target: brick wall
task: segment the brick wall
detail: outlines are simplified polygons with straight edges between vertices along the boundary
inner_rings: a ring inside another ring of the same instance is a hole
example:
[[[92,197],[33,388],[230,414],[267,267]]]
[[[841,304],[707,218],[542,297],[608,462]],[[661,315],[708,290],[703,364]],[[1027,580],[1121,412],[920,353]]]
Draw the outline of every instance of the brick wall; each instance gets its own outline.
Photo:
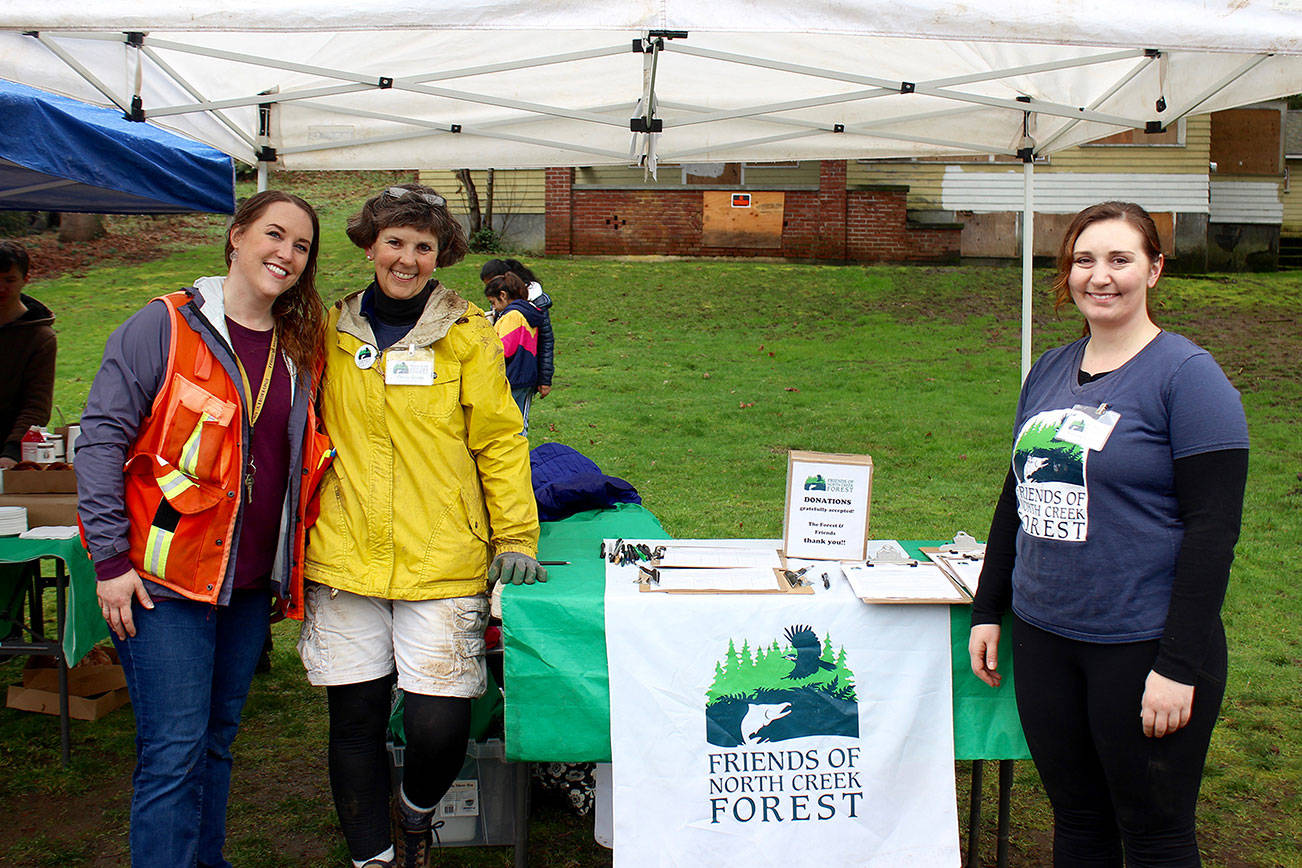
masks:
[[[549,255],[568,255],[575,251],[572,245],[572,197],[574,173],[574,168],[562,167],[560,168],[547,168],[545,172],[545,253]]]
[[[960,228],[925,228],[906,223],[906,188],[846,191],[844,161],[824,161],[820,168],[820,190],[785,192],[784,219],[780,248],[707,247],[701,244],[702,190],[602,190],[574,188],[572,169],[547,169],[547,253],[553,255],[579,254],[602,255],[758,256],[839,261],[940,261],[958,258]]]
[[[954,261],[959,257],[961,229],[949,227],[930,228],[907,222],[906,201],[907,189],[857,190],[848,192],[846,212],[846,258],[853,261]]]
[[[814,245],[814,258],[839,261],[847,259],[847,215],[846,162],[842,160],[825,160],[820,162],[820,178],[818,196],[818,235]]]

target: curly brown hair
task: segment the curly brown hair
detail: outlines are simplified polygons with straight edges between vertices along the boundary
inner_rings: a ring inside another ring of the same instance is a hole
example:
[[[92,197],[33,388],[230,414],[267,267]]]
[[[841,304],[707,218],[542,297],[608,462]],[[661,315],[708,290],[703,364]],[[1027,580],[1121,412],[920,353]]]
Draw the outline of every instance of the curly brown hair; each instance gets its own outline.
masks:
[[[280,346],[299,371],[312,371],[323,356],[326,312],[315,285],[315,274],[320,242],[319,220],[313,207],[300,197],[283,191],[269,190],[255,194],[240,204],[233,216],[226,235],[224,258],[229,269],[234,251],[232,233],[257,221],[268,207],[277,202],[289,203],[305,212],[310,218],[313,234],[305,266],[296,283],[276,299],[272,307]]]
[[[382,230],[395,226],[408,227],[430,232],[438,239],[437,267],[445,267],[453,265],[463,259],[469,248],[463,228],[447,209],[445,199],[431,188],[409,183],[390,187],[367,200],[358,213],[349,218],[346,228],[347,236],[358,248],[365,249],[371,247]]]
[[[1061,243],[1057,260],[1057,272],[1053,280],[1055,313],[1073,303],[1068,282],[1073,265],[1075,244],[1081,233],[1092,224],[1109,220],[1121,220],[1137,230],[1143,242],[1143,251],[1150,261],[1155,262],[1162,256],[1160,237],[1154,221],[1143,207],[1135,203],[1116,201],[1108,201],[1084,208],[1073,218]],[[1151,306],[1146,302],[1149,320],[1154,320]],[[1083,327],[1082,335],[1089,335],[1089,325],[1087,321]]]

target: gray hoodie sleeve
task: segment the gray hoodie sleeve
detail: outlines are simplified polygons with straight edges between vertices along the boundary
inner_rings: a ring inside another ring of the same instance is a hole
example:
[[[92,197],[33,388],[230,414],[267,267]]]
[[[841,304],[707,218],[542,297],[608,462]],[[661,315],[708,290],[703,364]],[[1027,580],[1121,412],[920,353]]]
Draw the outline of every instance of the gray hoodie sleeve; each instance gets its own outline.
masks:
[[[128,551],[128,522],[124,501],[124,462],[142,421],[148,415],[165,374],[170,336],[170,319],[163,302],[153,302],[131,317],[109,336],[100,368],[94,379],[80,423],[81,429],[75,464],[78,489],[78,510],[92,560],[98,562]]]

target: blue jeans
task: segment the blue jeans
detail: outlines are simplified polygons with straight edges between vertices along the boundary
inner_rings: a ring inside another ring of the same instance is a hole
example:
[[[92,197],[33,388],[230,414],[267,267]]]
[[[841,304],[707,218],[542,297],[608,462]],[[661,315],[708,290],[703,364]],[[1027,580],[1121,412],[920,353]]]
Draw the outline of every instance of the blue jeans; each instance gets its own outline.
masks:
[[[187,600],[157,599],[153,611],[134,606],[135,637],[113,641],[120,655],[136,719],[137,764],[134,771],[129,838],[133,868],[190,868],[197,865],[230,868],[222,853],[232,760],[230,749],[269,624],[270,598],[266,591],[233,592],[229,607],[219,607]]]
[[[532,398],[536,390],[535,386],[521,388],[512,388],[512,396],[521,411],[523,419],[523,429],[522,434],[527,437],[529,424],[529,416]]]

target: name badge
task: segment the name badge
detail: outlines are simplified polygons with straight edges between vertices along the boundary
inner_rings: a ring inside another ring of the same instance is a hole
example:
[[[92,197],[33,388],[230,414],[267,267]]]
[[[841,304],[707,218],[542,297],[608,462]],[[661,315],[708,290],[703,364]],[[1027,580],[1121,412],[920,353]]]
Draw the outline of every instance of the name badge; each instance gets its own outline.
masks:
[[[385,384],[392,385],[428,386],[433,384],[436,377],[434,366],[434,355],[431,349],[411,346],[404,350],[390,350],[385,353]]]
[[[1106,443],[1120,418],[1120,413],[1107,408],[1107,404],[1103,404],[1098,407],[1076,405],[1069,411],[1056,433],[1054,439],[1074,444],[1092,451],[1101,451]]]

